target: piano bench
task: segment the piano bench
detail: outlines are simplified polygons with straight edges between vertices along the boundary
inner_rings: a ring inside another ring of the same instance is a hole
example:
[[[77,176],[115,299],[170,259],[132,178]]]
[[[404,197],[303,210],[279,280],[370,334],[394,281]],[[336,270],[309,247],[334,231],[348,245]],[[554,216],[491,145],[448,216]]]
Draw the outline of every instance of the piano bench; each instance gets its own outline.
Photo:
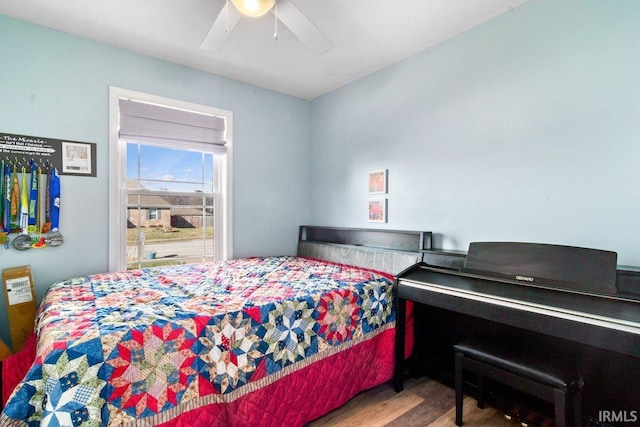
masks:
[[[583,381],[574,371],[572,364],[557,355],[551,355],[538,348],[524,349],[508,342],[498,342],[491,339],[481,339],[475,338],[454,345],[455,359],[456,426],[462,426],[463,392],[463,369],[477,374],[478,407],[484,408],[483,378],[485,377],[554,404],[556,427],[567,427],[567,406],[572,400],[575,426],[582,426],[581,406]]]

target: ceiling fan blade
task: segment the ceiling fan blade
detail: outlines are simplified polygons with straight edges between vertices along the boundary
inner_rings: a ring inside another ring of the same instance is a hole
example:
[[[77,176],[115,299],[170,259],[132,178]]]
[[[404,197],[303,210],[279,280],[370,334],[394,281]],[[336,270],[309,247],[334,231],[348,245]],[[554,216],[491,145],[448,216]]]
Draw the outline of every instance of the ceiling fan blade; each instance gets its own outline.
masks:
[[[317,55],[320,55],[329,50],[334,44],[293,4],[291,0],[277,0],[277,15],[279,20],[292,31],[311,52]]]
[[[238,10],[227,2],[225,4],[213,24],[201,45],[200,48],[204,50],[212,51],[220,49],[239,21],[242,15]],[[227,19],[227,10],[228,12],[228,22]]]

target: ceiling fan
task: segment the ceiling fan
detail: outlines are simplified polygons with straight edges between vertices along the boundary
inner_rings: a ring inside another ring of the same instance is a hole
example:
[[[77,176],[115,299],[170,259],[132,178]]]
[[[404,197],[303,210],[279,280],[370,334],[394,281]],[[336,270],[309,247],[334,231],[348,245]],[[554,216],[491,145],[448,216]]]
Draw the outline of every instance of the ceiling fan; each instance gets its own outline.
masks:
[[[276,15],[276,32],[275,36],[277,39],[277,22],[279,21],[287,27],[313,54],[320,55],[332,48],[332,43],[298,8],[291,0],[231,0],[232,7],[227,0],[201,45],[201,49],[214,51],[221,48],[243,15],[251,17],[259,17],[271,11]]]

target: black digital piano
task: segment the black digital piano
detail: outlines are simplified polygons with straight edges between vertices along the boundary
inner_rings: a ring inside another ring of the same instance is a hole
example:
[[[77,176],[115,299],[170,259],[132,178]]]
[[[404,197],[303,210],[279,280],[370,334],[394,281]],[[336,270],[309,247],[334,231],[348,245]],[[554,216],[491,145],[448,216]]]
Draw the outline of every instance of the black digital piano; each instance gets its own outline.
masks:
[[[507,327],[524,337],[535,336],[552,342],[569,343],[568,348],[585,354],[586,376],[594,378],[590,387],[591,393],[599,393],[598,389],[614,394],[620,386],[629,396],[625,398],[591,396],[591,411],[621,409],[640,410],[640,295],[640,271],[632,269],[618,269],[616,252],[546,244],[503,242],[471,242],[467,255],[426,252],[424,260],[396,276],[397,304],[396,365],[395,388],[402,391],[405,369],[404,350],[405,314],[407,301],[414,301],[417,310],[442,312],[445,320],[429,318],[427,325],[416,325],[415,340],[417,346],[439,346],[439,341],[432,339],[457,316],[465,319],[467,326],[454,328],[459,335],[478,333],[474,325],[481,324],[483,329],[497,329]],[[632,382],[625,376],[636,376]]]

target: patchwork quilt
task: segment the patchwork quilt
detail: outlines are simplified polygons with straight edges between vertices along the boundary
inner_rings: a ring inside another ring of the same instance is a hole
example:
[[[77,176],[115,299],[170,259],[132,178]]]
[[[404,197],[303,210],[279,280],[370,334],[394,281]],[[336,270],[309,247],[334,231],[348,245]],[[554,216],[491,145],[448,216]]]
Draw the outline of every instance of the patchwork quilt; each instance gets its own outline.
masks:
[[[264,257],[91,275],[53,284],[42,302],[36,321],[38,340],[35,362],[11,396],[0,418],[0,425],[33,426],[168,425],[203,426],[228,425],[301,425],[340,405],[361,390],[389,380],[393,373],[394,316],[392,282],[386,275],[367,270],[300,257]]]

